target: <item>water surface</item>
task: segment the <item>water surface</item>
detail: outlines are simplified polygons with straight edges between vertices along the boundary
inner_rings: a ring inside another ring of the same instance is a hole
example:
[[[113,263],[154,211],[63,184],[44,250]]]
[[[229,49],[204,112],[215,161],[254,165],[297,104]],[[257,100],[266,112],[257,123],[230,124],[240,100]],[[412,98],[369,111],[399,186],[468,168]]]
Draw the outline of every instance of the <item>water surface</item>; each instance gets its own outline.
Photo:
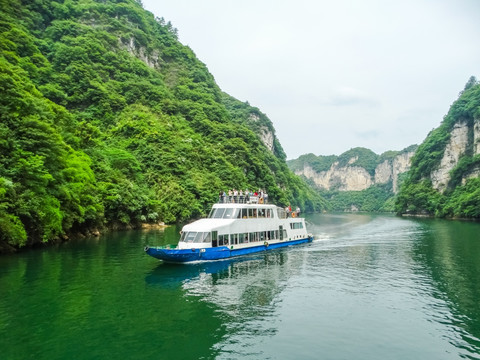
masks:
[[[307,214],[308,228],[317,238],[313,243],[230,260],[191,265],[174,265],[164,264],[144,254],[142,247],[178,241],[178,229],[174,227],[161,231],[137,231],[113,233],[97,239],[87,239],[0,258],[0,339],[2,359],[266,359],[480,359],[480,223],[421,219],[404,219],[391,216],[331,214]]]

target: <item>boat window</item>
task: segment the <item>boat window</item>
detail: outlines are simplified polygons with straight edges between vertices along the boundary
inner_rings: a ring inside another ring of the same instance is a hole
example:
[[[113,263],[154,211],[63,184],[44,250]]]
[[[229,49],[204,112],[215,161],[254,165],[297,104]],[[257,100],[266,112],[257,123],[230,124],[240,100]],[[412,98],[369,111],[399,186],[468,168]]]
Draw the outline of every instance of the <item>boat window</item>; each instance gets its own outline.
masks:
[[[254,218],[254,212],[252,208],[249,208],[248,211],[248,217],[250,218]]]
[[[248,241],[248,234],[246,233],[240,233],[239,236],[239,242],[240,244],[247,243]]]
[[[239,209],[233,208],[226,208],[225,211],[224,215],[223,213],[223,218],[230,219],[237,218],[237,216]]]
[[[225,210],[225,208],[216,208],[214,213],[213,214],[212,218],[222,218],[224,214]]]
[[[180,241],[192,243],[198,243],[207,242],[207,243],[211,241],[211,233],[209,232],[183,232]]]
[[[303,223],[299,222],[297,223],[290,223],[291,230],[292,229],[302,229],[303,227]]]
[[[197,232],[187,232],[185,236],[184,242],[194,242],[195,238],[197,234]]]
[[[208,243],[211,241],[211,233],[209,232],[203,232],[202,235],[203,233],[202,237],[201,242]]]
[[[242,218],[245,219],[248,217],[247,212],[248,209],[244,208],[242,210],[241,208]]]
[[[258,216],[259,217],[264,218],[265,216],[265,209],[259,209]]]
[[[229,241],[228,240],[229,235],[227,234],[223,235],[218,235],[218,244],[219,246],[223,246],[228,245]]]

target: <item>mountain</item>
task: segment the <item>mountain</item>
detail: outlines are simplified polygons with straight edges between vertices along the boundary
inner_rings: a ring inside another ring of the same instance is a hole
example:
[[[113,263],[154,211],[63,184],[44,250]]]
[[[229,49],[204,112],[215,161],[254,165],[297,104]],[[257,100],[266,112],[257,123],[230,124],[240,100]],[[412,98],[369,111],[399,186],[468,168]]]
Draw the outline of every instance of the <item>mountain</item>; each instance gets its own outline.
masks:
[[[309,180],[311,184],[323,196],[330,201],[332,210],[349,211],[353,210],[370,211],[393,211],[393,199],[405,174],[410,169],[410,161],[415,152],[417,146],[413,145],[401,151],[389,151],[379,156],[367,148],[353,148],[338,156],[316,156],[312,154],[301,155],[298,159],[288,161],[287,163],[291,170]]]
[[[480,85],[473,75],[467,83],[457,99],[452,105],[439,127],[430,132],[425,140],[419,147],[412,161],[411,170],[401,189],[396,202],[396,211],[400,214],[422,214],[443,217],[453,217],[480,218]]]
[[[0,252],[38,243],[57,241],[75,233],[85,233],[96,228],[138,226],[142,223],[177,222],[204,215],[222,190],[233,188],[265,189],[278,205],[292,204],[310,212],[325,209],[325,201],[287,168],[285,155],[271,122],[261,111],[222,92],[205,65],[197,59],[193,51],[179,42],[176,29],[162,18],[156,18],[135,0],[0,0],[0,197]]]

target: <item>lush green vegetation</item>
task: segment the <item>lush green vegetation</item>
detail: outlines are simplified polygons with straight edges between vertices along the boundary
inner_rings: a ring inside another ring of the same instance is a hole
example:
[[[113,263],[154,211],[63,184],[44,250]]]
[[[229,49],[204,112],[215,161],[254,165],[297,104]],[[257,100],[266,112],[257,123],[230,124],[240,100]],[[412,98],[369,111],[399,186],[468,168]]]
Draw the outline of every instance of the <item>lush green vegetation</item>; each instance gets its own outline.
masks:
[[[204,215],[220,190],[235,188],[265,189],[273,200],[282,205],[292,204],[310,212],[325,208],[325,201],[287,168],[283,149],[275,138],[273,152],[266,150],[259,133],[263,128],[275,134],[272,124],[260,111],[221,92],[205,65],[198,60],[192,50],[178,42],[176,29],[162,19],[155,18],[135,0],[52,0],[0,0],[0,120],[0,251],[52,240],[73,233],[104,226],[135,226],[143,222],[174,222]]]
[[[323,197],[329,201],[330,209],[336,211],[343,211],[347,212],[352,211],[375,212],[394,212],[394,195],[392,189],[392,183],[390,183],[373,185],[366,189],[361,191],[343,191],[333,190],[331,191],[319,190],[319,192]]]
[[[480,156],[474,152],[475,143],[474,136],[474,122],[480,120],[480,85],[475,78],[471,77],[457,99],[451,107],[440,126],[432,131],[418,149],[412,161],[412,166],[408,177],[404,183],[395,205],[397,213],[425,214],[443,217],[455,217],[480,218],[480,180],[477,176],[464,181],[466,175],[473,174],[480,168]],[[441,192],[433,188],[430,178],[432,171],[438,169],[453,128],[458,122],[467,123],[469,131],[469,138],[467,150],[459,160],[458,164],[450,173],[450,180],[445,191]]]

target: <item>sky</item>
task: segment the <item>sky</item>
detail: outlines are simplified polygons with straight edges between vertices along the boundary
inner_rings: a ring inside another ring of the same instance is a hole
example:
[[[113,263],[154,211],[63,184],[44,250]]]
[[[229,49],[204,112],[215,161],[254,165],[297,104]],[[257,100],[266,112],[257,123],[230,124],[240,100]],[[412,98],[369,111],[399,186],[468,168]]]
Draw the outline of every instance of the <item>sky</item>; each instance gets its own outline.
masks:
[[[420,144],[432,129],[437,128],[471,75],[480,79],[480,0],[242,0],[142,0],[144,8],[172,23],[177,28],[180,42],[189,46],[206,66],[224,92],[259,109],[268,116],[289,159],[308,153],[319,155],[338,155],[354,147],[366,147],[379,154],[389,150],[401,150],[413,144]]]

